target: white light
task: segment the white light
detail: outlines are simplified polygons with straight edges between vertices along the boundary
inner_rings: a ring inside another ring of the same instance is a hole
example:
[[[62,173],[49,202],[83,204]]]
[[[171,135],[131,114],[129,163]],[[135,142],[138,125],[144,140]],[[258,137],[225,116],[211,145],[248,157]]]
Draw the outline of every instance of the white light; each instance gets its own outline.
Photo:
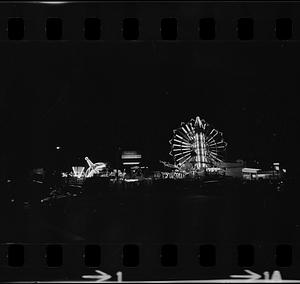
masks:
[[[183,137],[177,134],[175,136],[183,140],[185,140]]]
[[[207,168],[207,171],[212,172],[216,171],[220,171],[222,169],[218,167],[210,167],[212,168]]]
[[[243,168],[242,171],[244,173],[256,173],[260,170],[262,169],[250,168]]]
[[[72,168],[74,176],[78,178],[81,178],[83,176],[84,172],[84,167],[78,166],[73,166]]]
[[[133,182],[140,181],[138,179],[125,179],[126,182]]]
[[[123,165],[136,165],[140,164],[140,162],[123,162]]]
[[[69,2],[63,1],[41,1],[36,3],[45,4],[55,4],[53,5],[65,4]]]
[[[129,155],[122,155],[121,158],[124,159],[137,159],[141,158],[141,155],[136,155],[133,154]]]

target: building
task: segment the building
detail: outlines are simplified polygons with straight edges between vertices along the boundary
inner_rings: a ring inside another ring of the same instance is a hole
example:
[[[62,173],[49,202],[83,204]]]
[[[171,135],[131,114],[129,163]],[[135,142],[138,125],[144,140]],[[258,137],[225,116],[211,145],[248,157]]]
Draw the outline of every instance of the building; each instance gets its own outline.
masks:
[[[236,178],[242,178],[243,176],[243,169],[245,165],[245,162],[242,160],[238,160],[235,162],[221,162],[219,165],[219,167],[223,169],[225,174],[225,176],[235,177]]]

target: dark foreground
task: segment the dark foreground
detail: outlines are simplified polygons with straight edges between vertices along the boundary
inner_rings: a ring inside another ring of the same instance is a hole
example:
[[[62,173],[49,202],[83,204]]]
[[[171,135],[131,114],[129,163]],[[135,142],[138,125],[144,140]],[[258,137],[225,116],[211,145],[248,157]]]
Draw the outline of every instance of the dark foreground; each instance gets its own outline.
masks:
[[[105,187],[96,183],[87,185],[84,189],[70,187],[65,193],[40,202],[41,198],[45,198],[42,185],[33,184],[21,195],[12,196],[11,192],[3,190],[0,209],[1,231],[0,238],[4,247],[0,245],[1,260],[0,267],[2,280],[80,280],[82,275],[94,275],[97,268],[113,276],[111,280],[116,280],[116,272],[122,271],[124,280],[145,280],[228,279],[231,274],[245,274],[246,269],[262,274],[267,271],[279,270],[285,279],[298,279],[297,251],[294,255],[294,266],[283,268],[276,266],[274,247],[278,244],[297,244],[300,239],[300,217],[299,196],[296,185],[290,183],[281,189],[265,184],[210,183],[200,186],[165,183],[142,187],[127,186]],[[7,243],[26,243],[25,263],[29,263],[16,274],[14,268],[9,268],[5,259]],[[45,250],[39,243],[53,243],[64,244],[64,266],[48,270],[45,266]],[[256,256],[254,266],[244,268],[237,266],[236,246],[240,244],[252,244],[256,250]],[[101,264],[94,269],[83,265],[83,247],[87,244],[101,244]],[[161,267],[160,262],[160,248],[162,244],[178,244],[178,261],[174,267]],[[137,268],[124,267],[122,255],[123,244],[139,244],[140,250],[140,262]],[[211,244],[215,246],[217,255],[216,265],[212,267],[199,266],[199,244]]]
[[[229,183],[208,183],[204,185],[176,185],[166,182],[145,187],[141,186],[135,187],[131,185],[126,188],[121,186],[109,187],[96,183],[88,185],[84,189],[69,188],[67,193],[52,199],[42,195],[42,185],[36,184],[32,186],[27,197],[23,194],[22,198],[13,196],[6,193],[1,199],[1,242],[75,242],[79,241],[90,242],[177,242],[224,242],[228,241],[249,242],[270,241],[287,242],[296,240],[300,238],[300,208],[298,204],[298,195],[293,185],[289,184],[279,190],[274,186],[266,184],[255,184],[245,185]],[[44,202],[39,201],[44,198]]]

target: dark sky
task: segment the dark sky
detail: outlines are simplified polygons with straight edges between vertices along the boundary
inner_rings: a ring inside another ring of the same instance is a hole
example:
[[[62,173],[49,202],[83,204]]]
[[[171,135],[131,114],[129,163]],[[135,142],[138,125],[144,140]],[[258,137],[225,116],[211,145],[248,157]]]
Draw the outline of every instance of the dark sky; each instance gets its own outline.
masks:
[[[37,41],[20,43],[2,42],[0,49],[1,75],[0,96],[2,157],[4,162],[9,164],[21,162],[25,165],[36,166],[51,162],[55,159],[55,146],[62,146],[62,154],[66,162],[73,164],[88,155],[95,161],[114,161],[116,148],[131,149],[140,149],[148,162],[154,164],[159,160],[171,160],[168,141],[172,136],[172,130],[180,126],[180,122],[194,118],[198,115],[223,133],[225,139],[228,143],[227,158],[233,160],[240,158],[264,161],[281,161],[293,166],[298,149],[297,133],[299,124],[297,98],[300,92],[298,75],[300,66],[299,43],[254,42],[250,44],[234,42],[184,42],[168,43],[147,41],[134,43],[122,42],[68,42],[58,43]]]

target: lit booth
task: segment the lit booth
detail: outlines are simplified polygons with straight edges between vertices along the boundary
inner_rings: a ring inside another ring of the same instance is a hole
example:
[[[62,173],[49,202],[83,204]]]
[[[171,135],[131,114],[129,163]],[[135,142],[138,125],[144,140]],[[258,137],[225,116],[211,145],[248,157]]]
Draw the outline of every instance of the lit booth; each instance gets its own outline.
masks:
[[[254,180],[258,179],[258,174],[261,170],[262,169],[252,168],[243,168],[242,171],[243,179],[248,180]]]

